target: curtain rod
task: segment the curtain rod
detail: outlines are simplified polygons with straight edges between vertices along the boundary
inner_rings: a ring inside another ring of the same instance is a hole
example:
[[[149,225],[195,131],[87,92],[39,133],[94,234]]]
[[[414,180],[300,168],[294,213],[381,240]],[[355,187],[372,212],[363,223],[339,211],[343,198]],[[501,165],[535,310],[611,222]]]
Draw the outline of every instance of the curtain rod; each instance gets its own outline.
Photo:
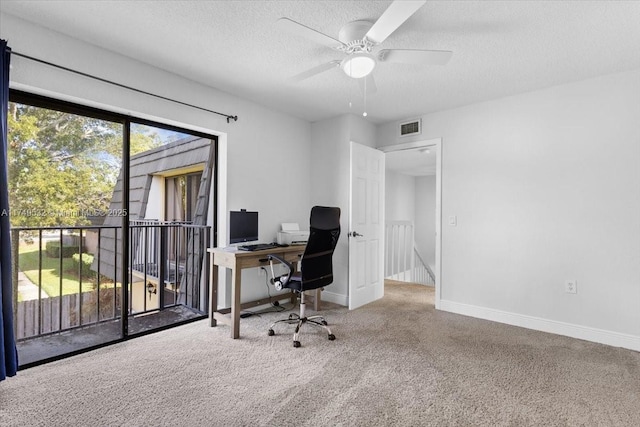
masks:
[[[57,68],[89,78],[113,85],[133,91],[150,96],[182,105],[197,109],[225,117],[226,117],[228,124],[232,120],[237,121],[239,116],[229,115],[191,104],[163,96],[155,94],[139,89],[119,83],[79,71],[30,56],[6,49],[14,55],[30,60],[43,64]]]

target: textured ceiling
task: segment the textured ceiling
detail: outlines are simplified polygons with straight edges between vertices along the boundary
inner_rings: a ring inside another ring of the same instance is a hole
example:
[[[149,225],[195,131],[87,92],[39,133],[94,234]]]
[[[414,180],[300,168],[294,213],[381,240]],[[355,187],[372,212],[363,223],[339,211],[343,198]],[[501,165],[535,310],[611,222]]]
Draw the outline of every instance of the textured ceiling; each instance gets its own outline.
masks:
[[[27,20],[234,94],[314,122],[345,113],[362,113],[363,97],[356,81],[349,79],[337,68],[299,83],[290,83],[288,77],[328,61],[341,58],[342,54],[308,40],[294,37],[273,25],[279,17],[288,17],[335,38],[346,22],[363,19],[374,21],[386,10],[391,1],[21,1],[1,0],[0,10]],[[423,66],[380,63],[374,71],[378,92],[367,97],[368,120],[379,123],[413,117],[421,114],[506,96],[609,73],[640,68],[640,2],[588,1],[456,1],[429,1],[382,44],[382,48],[453,50],[453,57],[446,66]]]

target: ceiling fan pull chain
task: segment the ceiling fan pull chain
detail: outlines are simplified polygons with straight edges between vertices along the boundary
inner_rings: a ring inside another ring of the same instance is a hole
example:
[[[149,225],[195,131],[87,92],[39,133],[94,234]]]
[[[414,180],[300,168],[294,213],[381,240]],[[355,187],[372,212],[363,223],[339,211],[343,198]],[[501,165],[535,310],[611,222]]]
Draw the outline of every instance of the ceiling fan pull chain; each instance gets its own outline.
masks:
[[[364,81],[364,106],[363,117],[365,117],[367,116],[366,107],[367,86],[367,78],[366,76],[362,78],[366,79]]]

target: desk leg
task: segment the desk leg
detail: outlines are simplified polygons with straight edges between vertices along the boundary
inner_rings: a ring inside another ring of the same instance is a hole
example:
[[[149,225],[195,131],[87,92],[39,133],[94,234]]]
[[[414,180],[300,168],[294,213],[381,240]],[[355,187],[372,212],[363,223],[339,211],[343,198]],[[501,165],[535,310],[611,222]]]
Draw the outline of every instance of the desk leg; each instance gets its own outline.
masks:
[[[212,265],[210,273],[210,290],[209,311],[209,315],[210,327],[215,327],[217,324],[214,314],[217,310],[217,306],[218,278],[218,265]]]
[[[232,322],[231,329],[231,337],[235,339],[239,338],[240,322],[240,313],[241,309],[240,305],[241,297],[240,299],[241,289],[241,273],[236,266],[232,270],[232,274],[231,317]]]

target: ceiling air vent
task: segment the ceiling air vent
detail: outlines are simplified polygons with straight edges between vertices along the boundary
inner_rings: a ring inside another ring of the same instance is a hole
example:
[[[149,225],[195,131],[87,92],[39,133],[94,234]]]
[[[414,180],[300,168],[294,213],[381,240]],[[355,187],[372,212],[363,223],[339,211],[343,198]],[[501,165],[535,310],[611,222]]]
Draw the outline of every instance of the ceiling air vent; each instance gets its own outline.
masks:
[[[403,137],[408,136],[417,135],[421,134],[421,119],[415,119],[400,123],[399,128],[399,136]]]

